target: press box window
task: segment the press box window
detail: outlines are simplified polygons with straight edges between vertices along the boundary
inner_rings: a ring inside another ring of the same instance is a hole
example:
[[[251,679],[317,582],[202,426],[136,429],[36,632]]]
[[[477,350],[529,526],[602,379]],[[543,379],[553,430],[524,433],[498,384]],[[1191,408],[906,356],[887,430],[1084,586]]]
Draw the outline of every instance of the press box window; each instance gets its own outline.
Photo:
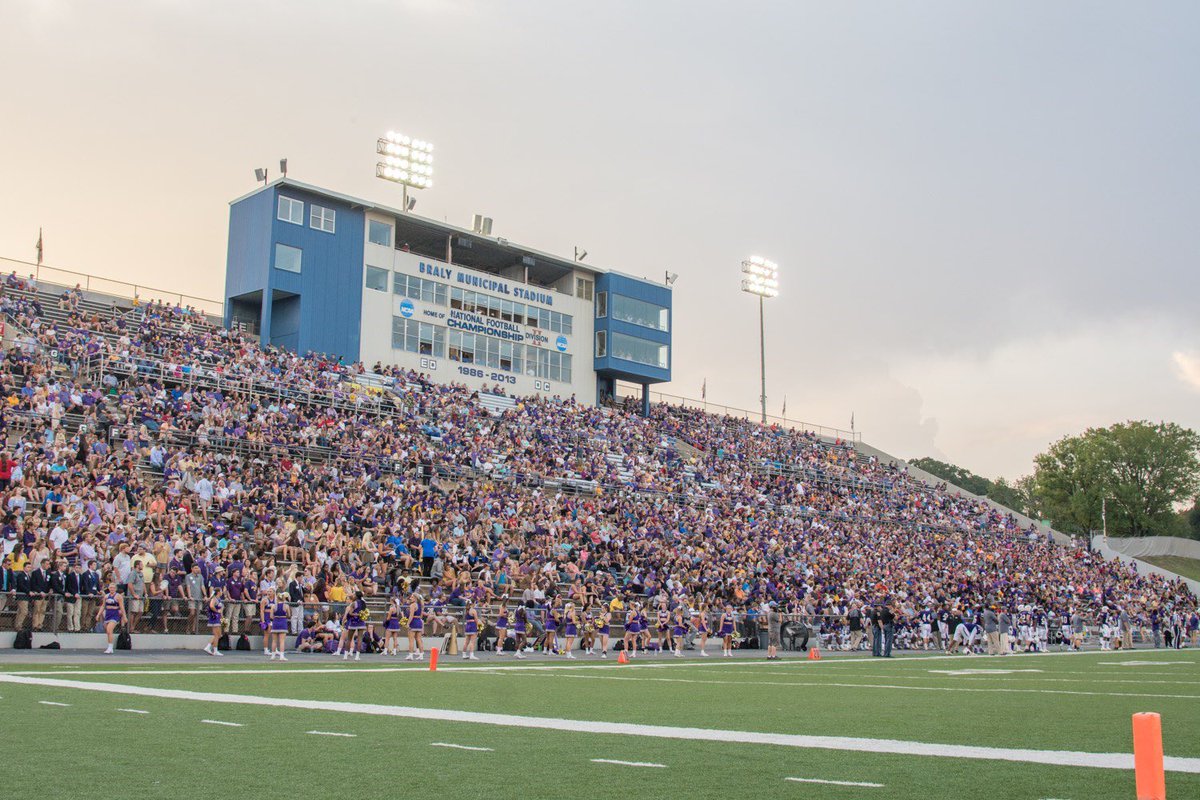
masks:
[[[335,233],[335,210],[312,204],[310,207],[310,227],[331,234]]]
[[[624,334],[612,332],[611,337],[612,357],[667,370],[669,359],[669,346]]]
[[[388,291],[388,282],[389,270],[368,266],[367,265],[365,282],[366,288],[384,292]]]
[[[662,331],[669,331],[669,312],[667,308],[645,301],[622,295],[614,294],[611,299],[611,310],[613,319],[624,321],[636,325]]]
[[[576,297],[588,301],[592,300],[593,296],[594,284],[592,280],[577,277],[575,282],[576,292]]]
[[[607,317],[607,302],[608,292],[598,292],[595,297],[595,314],[596,318],[603,318]]]
[[[597,331],[595,335],[595,357],[600,358],[606,357],[607,353],[607,336],[606,331]]]
[[[368,239],[370,243],[390,247],[392,242],[392,227],[386,223],[374,220],[369,220],[368,225]]]
[[[300,273],[302,265],[302,249],[293,247],[279,243],[275,244],[275,268],[294,273]]]
[[[303,225],[303,202],[299,200],[280,195],[278,199],[278,203],[277,216],[279,220],[298,225]]]

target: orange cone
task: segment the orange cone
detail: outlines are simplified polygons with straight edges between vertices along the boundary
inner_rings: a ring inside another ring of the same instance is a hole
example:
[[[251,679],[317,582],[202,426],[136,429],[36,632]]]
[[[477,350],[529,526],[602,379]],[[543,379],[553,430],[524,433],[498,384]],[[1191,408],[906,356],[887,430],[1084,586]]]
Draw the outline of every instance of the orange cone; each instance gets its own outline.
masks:
[[[430,658],[429,669],[431,672],[437,670],[439,652],[438,648],[435,647],[430,650]]]
[[[811,647],[808,653],[808,660],[821,660],[820,650],[816,647]]]
[[[628,664],[628,659],[624,650],[622,650],[618,656],[617,663],[622,664]]]
[[[1136,792],[1138,800],[1166,800],[1161,725],[1161,716],[1157,713],[1137,713],[1132,716],[1133,728]]]

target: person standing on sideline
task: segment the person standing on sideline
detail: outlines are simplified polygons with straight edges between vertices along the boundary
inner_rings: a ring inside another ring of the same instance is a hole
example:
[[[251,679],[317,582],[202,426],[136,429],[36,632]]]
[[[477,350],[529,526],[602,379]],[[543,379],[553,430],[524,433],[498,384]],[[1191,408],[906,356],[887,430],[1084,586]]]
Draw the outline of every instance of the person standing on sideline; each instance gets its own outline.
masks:
[[[103,619],[104,628],[107,638],[107,646],[104,654],[114,654],[114,631],[125,622],[126,616],[123,596],[117,592],[117,585],[113,580],[108,587],[108,591],[103,597],[97,609],[96,623]]]
[[[775,603],[772,603],[767,606],[766,617],[768,642],[767,655],[768,659],[775,660],[779,658],[778,653],[781,637],[781,615]]]
[[[999,655],[1008,655],[1010,652],[1010,641],[1012,626],[1012,617],[1009,611],[1002,607],[998,615],[999,647]]]
[[[882,634],[881,611],[880,602],[872,606],[868,619],[871,631],[871,635],[872,657],[880,657],[882,654]]]
[[[890,602],[885,602],[881,607],[879,614],[879,620],[882,637],[882,651],[881,656],[885,658],[892,658],[891,652],[894,640],[896,617]]]
[[[982,614],[981,621],[986,639],[986,653],[989,655],[998,655],[1000,636],[998,624],[998,618],[993,606],[986,606]]]
[[[851,651],[857,651],[861,645],[864,635],[861,605],[858,601],[854,601],[851,606],[847,614],[846,620],[850,636],[848,648]]]
[[[204,646],[204,651],[213,656],[220,656],[224,655],[219,650],[219,643],[222,631],[223,601],[220,594],[215,593],[207,600],[207,622],[211,636],[210,641]]]

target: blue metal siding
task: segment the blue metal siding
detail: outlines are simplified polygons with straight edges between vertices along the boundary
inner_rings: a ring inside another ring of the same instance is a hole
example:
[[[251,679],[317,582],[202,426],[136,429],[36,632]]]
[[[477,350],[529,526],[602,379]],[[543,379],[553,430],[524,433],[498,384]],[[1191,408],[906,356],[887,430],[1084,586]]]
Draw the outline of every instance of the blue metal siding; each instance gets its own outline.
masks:
[[[320,352],[356,362],[359,358],[360,344],[365,216],[362,211],[344,204],[284,186],[278,194],[304,201],[303,225],[295,225],[278,219],[272,208],[272,250],[276,242],[302,249],[302,268],[299,274],[271,268],[270,288],[300,296],[298,335],[293,346],[299,352]],[[335,211],[335,232],[331,234],[309,227],[312,202]]]
[[[268,221],[274,216],[274,192],[267,189],[231,205],[230,214],[225,291],[226,303],[225,324],[229,325],[232,320],[228,298],[266,289],[267,275],[271,259],[271,227]]]
[[[595,321],[595,330],[600,331],[624,334],[656,343],[671,345],[671,333],[637,325],[612,318],[612,296],[622,295],[668,308],[669,329],[673,329],[672,291],[665,286],[613,273],[597,276],[596,292],[607,292],[609,315]],[[674,355],[672,347],[668,352],[668,365],[666,369],[616,358],[608,355],[602,358],[594,358],[594,368],[598,373],[637,383],[654,383],[670,381],[672,363]],[[612,353],[611,341],[607,352]]]

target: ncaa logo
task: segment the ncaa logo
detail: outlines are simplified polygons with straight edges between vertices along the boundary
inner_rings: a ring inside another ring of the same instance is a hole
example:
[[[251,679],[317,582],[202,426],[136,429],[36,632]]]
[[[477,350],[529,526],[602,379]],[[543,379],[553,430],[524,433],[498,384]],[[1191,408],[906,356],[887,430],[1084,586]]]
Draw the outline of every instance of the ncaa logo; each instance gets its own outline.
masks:
[[[558,351],[563,352],[567,351],[568,343],[566,337],[559,335],[556,340],[556,347]]]
[[[414,313],[414,305],[410,300],[406,299],[400,303],[400,312],[403,317],[410,318]]]

